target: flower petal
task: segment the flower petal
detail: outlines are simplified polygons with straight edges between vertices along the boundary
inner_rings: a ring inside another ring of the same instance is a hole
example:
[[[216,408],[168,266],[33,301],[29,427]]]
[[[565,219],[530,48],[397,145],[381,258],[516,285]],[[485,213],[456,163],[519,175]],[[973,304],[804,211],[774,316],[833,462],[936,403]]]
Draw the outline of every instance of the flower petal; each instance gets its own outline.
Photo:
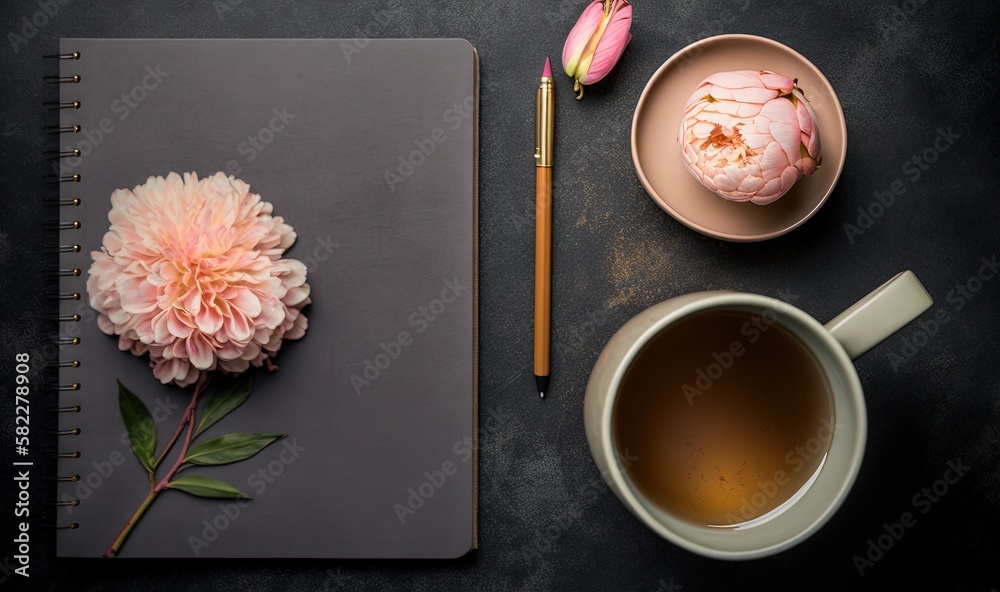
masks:
[[[201,370],[209,369],[213,365],[215,358],[214,349],[208,339],[199,331],[195,331],[187,338],[186,343],[190,361],[195,367]]]
[[[564,69],[569,76],[574,78],[578,76],[577,70],[584,50],[604,16],[603,1],[596,0],[585,9],[570,32],[563,49],[562,60]]]
[[[611,17],[598,43],[586,72],[579,75],[579,79],[582,84],[592,84],[601,80],[607,76],[620,59],[632,36],[629,32],[632,20],[632,7],[628,3],[616,2],[619,8],[613,8]]]

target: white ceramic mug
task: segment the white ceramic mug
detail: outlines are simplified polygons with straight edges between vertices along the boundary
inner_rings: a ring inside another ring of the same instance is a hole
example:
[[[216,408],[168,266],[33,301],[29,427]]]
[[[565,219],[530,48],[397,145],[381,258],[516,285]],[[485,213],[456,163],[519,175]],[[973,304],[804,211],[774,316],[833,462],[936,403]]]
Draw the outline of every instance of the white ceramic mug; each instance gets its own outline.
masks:
[[[853,363],[855,359],[929,309],[933,302],[912,271],[902,272],[824,325],[798,308],[774,298],[754,294],[725,291],[702,292],[684,295],[656,304],[628,321],[610,340],[597,360],[588,382],[584,408],[586,434],[591,452],[602,474],[620,500],[649,527],[668,540],[695,553],[714,558],[736,560],[762,557],[783,551],[815,533],[841,505],[858,475],[866,441],[867,417],[862,388]],[[623,467],[613,434],[613,414],[619,389],[626,371],[645,344],[666,327],[691,314],[712,309],[740,310],[756,314],[777,314],[775,322],[799,337],[821,363],[832,393],[836,429],[829,444],[827,459],[809,487],[770,519],[724,529],[698,525],[661,510],[634,487]]]

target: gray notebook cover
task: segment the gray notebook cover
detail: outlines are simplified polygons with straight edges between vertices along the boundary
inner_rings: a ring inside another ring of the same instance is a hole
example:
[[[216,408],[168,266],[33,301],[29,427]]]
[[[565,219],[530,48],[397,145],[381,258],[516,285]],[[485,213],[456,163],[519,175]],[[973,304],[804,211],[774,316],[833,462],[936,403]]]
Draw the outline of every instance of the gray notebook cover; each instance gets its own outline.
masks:
[[[60,435],[59,451],[81,455],[59,460],[60,477],[80,476],[78,481],[59,483],[60,502],[58,523],[79,525],[57,534],[59,556],[99,557],[149,492],[148,477],[130,448],[119,410],[116,378],[134,392],[154,414],[160,448],[173,434],[192,392],[154,379],[148,360],[118,350],[117,339],[101,332],[86,296],[86,273],[107,229],[112,191],[143,184],[148,177],[195,171],[201,178],[222,171],[243,180],[295,229],[298,240],[286,255],[307,265],[312,302],[304,311],[310,323],[304,339],[286,342],[275,360],[278,372],[251,369],[254,388],[249,400],[198,439],[234,432],[277,432],[289,435],[248,460],[221,466],[195,467],[179,473],[216,477],[251,495],[253,502],[201,498],[168,489],[159,496],[123,546],[120,557],[248,557],[447,558],[461,556],[476,545],[477,146],[478,66],[474,48],[463,40],[169,40],[63,39],[61,52],[80,52],[80,59],[60,61],[61,75],[81,78],[60,86],[62,101],[81,101],[81,108],[60,111],[62,126],[81,125],[80,133],[61,135],[62,150],[82,150],[79,158],[62,158],[62,174],[80,174],[80,183],[61,183],[61,200],[81,198],[80,206],[61,208],[63,221],[80,221],[81,229],[60,231],[60,245],[80,244],[81,252],[61,254],[60,268],[80,268],[84,276],[61,278],[61,293],[81,292],[82,300],[61,302],[61,315],[81,314],[81,322],[63,324],[61,336],[81,343],[62,347],[61,361],[81,364],[60,369],[60,384],[80,384],[80,390],[60,392],[61,406],[80,406],[79,413],[60,412],[60,430],[80,429],[79,435]],[[395,351],[402,331],[410,336],[392,359],[379,354]],[[359,387],[351,375],[370,381]]]

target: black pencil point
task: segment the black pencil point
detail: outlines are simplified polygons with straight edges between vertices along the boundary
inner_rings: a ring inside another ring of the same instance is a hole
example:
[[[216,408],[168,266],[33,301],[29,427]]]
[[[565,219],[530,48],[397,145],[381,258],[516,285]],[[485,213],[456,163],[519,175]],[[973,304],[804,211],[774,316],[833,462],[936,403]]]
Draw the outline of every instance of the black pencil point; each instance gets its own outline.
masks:
[[[548,389],[549,380],[549,376],[541,376],[535,375],[536,385],[542,399],[543,397],[544,399],[545,393]]]

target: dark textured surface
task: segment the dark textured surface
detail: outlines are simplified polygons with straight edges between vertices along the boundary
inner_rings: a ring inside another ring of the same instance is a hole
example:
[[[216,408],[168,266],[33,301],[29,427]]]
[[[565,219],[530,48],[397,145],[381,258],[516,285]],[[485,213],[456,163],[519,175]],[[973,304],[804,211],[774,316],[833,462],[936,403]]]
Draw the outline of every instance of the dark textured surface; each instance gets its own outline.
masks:
[[[42,297],[41,248],[54,237],[42,234],[42,126],[51,122],[38,103],[54,98],[53,88],[41,84],[41,54],[56,49],[56,38],[72,36],[252,37],[459,36],[478,46],[482,65],[481,181],[482,309],[481,405],[485,426],[482,442],[480,551],[450,563],[309,561],[77,562],[52,559],[55,534],[42,526],[51,517],[32,511],[32,584],[41,589],[598,590],[877,589],[934,574],[941,589],[987,592],[1000,586],[996,560],[1000,538],[1000,367],[997,363],[1000,277],[987,282],[969,300],[955,289],[978,273],[982,258],[1000,254],[1000,209],[994,196],[998,9],[994,2],[735,2],[636,3],[635,38],[616,71],[577,104],[564,77],[559,80],[555,206],[554,358],[552,396],[540,403],[532,392],[531,345],[533,174],[531,167],[534,83],[545,54],[557,59],[564,37],[580,9],[580,2],[292,2],[210,1],[120,3],[67,0],[26,45],[0,47],[5,80],[0,140],[2,160],[2,369],[4,393],[10,393],[14,351],[29,351],[39,361],[52,326],[41,319],[52,308]],[[774,558],[747,563],[720,563],[689,554],[653,535],[602,487],[585,443],[580,410],[588,372],[604,342],[630,316],[652,303],[689,291],[724,287],[797,298],[795,304],[825,321],[898,271],[915,270],[937,303],[924,320],[941,313],[948,321],[926,340],[911,326],[867,354],[857,365],[869,402],[869,447],[855,489],[831,523],[801,546]],[[632,111],[646,80],[666,58],[692,40],[725,31],[769,36],[796,48],[823,70],[839,94],[848,121],[849,147],[845,171],[829,203],[802,228],[774,241],[747,246],[701,238],[660,211],[644,193],[632,169],[628,140]],[[861,578],[852,561],[905,512],[916,513],[916,522]],[[8,534],[12,504],[11,457],[12,401],[3,396],[1,525]],[[844,227],[897,179],[906,190],[863,234],[849,241]],[[961,136],[915,179],[902,164],[932,146],[941,127]],[[18,32],[41,8],[34,0],[4,4],[0,32]],[[925,506],[922,491],[944,476],[949,460],[971,467],[938,501]],[[51,494],[38,444],[32,498],[37,504]],[[54,396],[39,389],[32,416],[36,439],[45,427],[40,406]],[[1,555],[14,554],[9,535]]]

